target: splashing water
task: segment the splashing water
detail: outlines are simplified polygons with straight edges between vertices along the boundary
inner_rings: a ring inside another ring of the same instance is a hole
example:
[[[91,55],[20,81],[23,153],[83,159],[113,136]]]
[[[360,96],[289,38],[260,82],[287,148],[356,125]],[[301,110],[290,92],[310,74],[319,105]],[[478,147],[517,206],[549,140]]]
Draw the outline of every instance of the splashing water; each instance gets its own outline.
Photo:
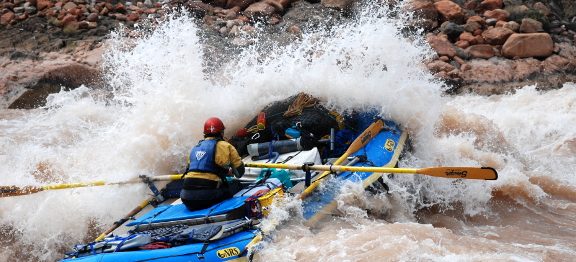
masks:
[[[194,22],[185,16],[171,17],[152,32],[143,31],[140,39],[129,39],[118,33],[113,34],[105,60],[106,79],[114,98],[102,97],[100,91],[84,87],[52,95],[44,108],[28,111],[0,110],[0,184],[21,186],[98,180],[119,181],[130,179],[140,174],[165,174],[182,169],[189,149],[201,136],[201,123],[209,116],[219,116],[225,121],[228,133],[236,130],[268,103],[303,91],[320,98],[340,111],[376,107],[384,117],[393,119],[409,130],[414,148],[401,162],[400,166],[421,167],[433,165],[482,165],[495,167],[501,173],[498,181],[457,181],[411,175],[397,175],[388,181],[391,193],[372,195],[352,185],[338,198],[341,216],[330,218],[318,228],[308,229],[299,218],[290,218],[290,212],[298,213],[298,203],[289,203],[273,210],[269,227],[277,230],[257,258],[262,261],[317,261],[448,260],[561,261],[576,256],[576,198],[575,161],[576,145],[576,84],[567,84],[561,89],[542,93],[529,86],[513,94],[487,97],[471,95],[448,97],[442,95],[443,86],[424,69],[420,61],[432,55],[418,36],[403,37],[398,26],[401,21],[388,17],[389,9],[372,5],[354,22],[342,25],[331,31],[304,34],[299,41],[287,46],[277,46],[263,57],[256,47],[270,44],[260,35],[255,47],[246,49],[218,73],[205,75],[201,46]],[[26,196],[0,199],[0,260],[57,260],[74,244],[91,240],[103,226],[116,220],[147,196],[143,185],[86,188],[44,192]]]

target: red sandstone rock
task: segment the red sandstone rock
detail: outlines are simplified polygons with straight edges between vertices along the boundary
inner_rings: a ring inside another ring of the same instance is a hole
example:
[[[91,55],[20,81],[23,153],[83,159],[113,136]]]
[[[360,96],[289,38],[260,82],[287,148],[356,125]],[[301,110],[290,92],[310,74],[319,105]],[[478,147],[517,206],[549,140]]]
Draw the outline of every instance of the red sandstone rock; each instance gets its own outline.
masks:
[[[468,21],[464,26],[464,30],[468,32],[474,32],[478,30],[482,31],[482,25],[480,23],[471,21]]]
[[[477,45],[478,44],[482,44],[486,43],[485,39],[481,36],[483,35],[476,35],[475,37]]]
[[[65,26],[66,26],[71,23],[77,21],[77,17],[76,16],[71,14],[66,14],[61,20],[62,25]]]
[[[474,10],[477,9],[477,8],[479,4],[476,0],[468,0],[464,5],[463,7],[466,9],[470,10]]]
[[[526,18],[522,19],[521,24],[518,30],[522,33],[532,33],[543,32],[543,24],[540,22],[536,20],[530,18]]]
[[[513,67],[514,71],[514,75],[513,80],[522,80],[527,78],[537,73],[541,72],[541,62],[538,60],[532,58],[528,58],[526,59],[522,59],[514,61]]]
[[[78,24],[78,28],[81,29],[89,29],[90,26],[88,21],[80,21]]]
[[[460,40],[469,42],[472,46],[473,45],[477,43],[476,39],[471,33],[467,32],[462,32],[464,33],[460,34],[459,39]]]
[[[127,20],[127,16],[123,14],[119,13],[113,13],[115,14],[111,14],[109,15],[115,17],[115,19],[121,21],[125,21]]]
[[[482,25],[485,25],[486,23],[486,21],[481,17],[477,15],[473,16],[470,16],[466,21],[467,23],[472,22],[476,22]]]
[[[445,20],[454,21],[463,20],[465,16],[463,12],[461,7],[457,4],[449,0],[442,0],[438,2],[433,3],[437,11],[442,15]]]
[[[78,6],[73,2],[69,2],[65,3],[62,7],[62,9],[69,11],[72,9],[76,9]]]
[[[100,16],[101,15],[105,16],[109,14],[109,12],[110,12],[108,8],[104,7],[100,12]]]
[[[448,76],[452,79],[459,79],[461,78],[460,73],[460,71],[456,68],[452,70],[447,73]]]
[[[427,64],[427,68],[431,71],[435,73],[442,72],[440,71],[449,72],[455,69],[456,68],[452,65],[443,61],[439,60],[435,60]]]
[[[456,54],[456,50],[454,46],[450,42],[445,35],[436,35],[430,34],[427,36],[427,40],[430,45],[440,56],[444,55],[450,57],[454,57]]]
[[[75,9],[71,9],[67,12],[70,14],[75,15],[73,16],[78,16],[82,14],[83,13],[81,9],[79,8],[73,8]]]
[[[503,27],[507,28],[515,32],[518,32],[520,27],[520,26],[517,22],[513,21],[510,21],[506,23]]]
[[[241,15],[237,17],[238,20],[243,22],[245,23],[249,23],[250,21],[251,20],[247,17],[243,15]],[[246,30],[244,29],[244,31],[248,31]]]
[[[558,55],[553,55],[545,59],[542,63],[542,71],[545,72],[551,72],[560,71],[564,69],[570,62],[568,59]]]
[[[500,45],[504,44],[510,35],[511,35],[515,32],[507,28],[500,27],[496,28],[492,28],[487,30],[482,33],[483,38],[485,39],[487,43],[494,45]]]
[[[297,25],[293,25],[287,28],[287,32],[297,35],[301,35],[302,31]]]
[[[456,56],[453,58],[459,65],[460,63],[460,70],[462,70],[463,65],[467,64],[466,63],[465,60],[459,57],[460,56]]]
[[[139,16],[137,13],[130,13],[126,16],[126,20],[128,21],[132,21],[133,22],[138,21],[140,17]]]
[[[3,25],[7,25],[11,23],[14,19],[15,18],[15,14],[12,12],[8,11],[8,12],[0,16],[0,24]]]
[[[467,63],[466,70],[462,70],[461,76],[465,79],[474,79],[475,81],[491,83],[500,82],[511,81],[514,77],[514,72],[512,67],[512,63],[508,60],[500,60],[496,63],[488,60],[480,59],[471,60]]]
[[[90,22],[94,22],[98,21],[98,14],[96,13],[90,13],[87,17],[87,21]]]
[[[15,18],[17,19],[15,20],[22,21],[28,18],[29,17],[27,13],[23,13],[19,15]]]
[[[144,13],[147,14],[152,14],[156,13],[157,9],[155,8],[149,8],[145,10]]]
[[[510,58],[517,57],[523,58],[530,57],[547,57],[551,55],[554,49],[554,44],[550,35],[546,33],[530,33],[528,34],[512,34],[503,45],[502,50],[503,55]]]
[[[118,12],[125,13],[127,11],[125,6],[121,3],[117,3],[111,10],[116,11],[114,12]]]
[[[503,4],[503,0],[485,0],[480,3],[480,8],[482,8],[484,10],[491,10],[495,9],[502,8]]]
[[[433,29],[438,27],[438,13],[436,9],[432,0],[409,0],[405,7],[407,12],[414,12],[417,17],[415,21],[411,21],[412,24],[423,27],[429,30]]]
[[[550,10],[546,5],[541,2],[537,2],[533,5],[533,9],[537,10],[539,12],[545,16],[551,15],[550,14]]]
[[[244,14],[249,17],[267,17],[271,15],[276,12],[276,8],[273,6],[263,1],[262,2],[258,2],[254,3],[249,6],[244,10]]]
[[[492,46],[490,45],[484,44],[480,44],[478,45],[471,46],[466,49],[466,50],[471,56],[475,58],[479,58],[488,59],[495,56],[495,52]]]
[[[274,25],[276,25],[280,23],[281,21],[281,19],[280,18],[276,16],[272,16],[269,20],[269,24]]]
[[[36,7],[38,11],[41,11],[47,8],[49,8],[53,6],[53,3],[49,0],[37,0]]]
[[[460,48],[464,49],[470,46],[470,43],[467,41],[462,40],[458,40],[455,44],[455,46],[459,47]]]
[[[471,69],[473,69],[471,68],[473,67],[468,64],[462,64],[462,66],[460,68],[461,72],[467,71]]]
[[[49,10],[45,11],[45,15],[49,18],[52,17],[56,17],[57,15],[56,10],[52,9],[47,9]]]
[[[500,9],[495,9],[493,10],[489,10],[485,12],[484,11],[484,16],[488,18],[493,18],[498,20],[499,21],[508,21],[510,14],[508,11]]]

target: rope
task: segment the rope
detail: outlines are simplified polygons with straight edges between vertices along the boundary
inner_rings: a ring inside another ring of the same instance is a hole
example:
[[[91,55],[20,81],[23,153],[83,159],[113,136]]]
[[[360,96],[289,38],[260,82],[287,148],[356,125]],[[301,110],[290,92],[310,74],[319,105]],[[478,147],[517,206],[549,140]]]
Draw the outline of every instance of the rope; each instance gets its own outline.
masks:
[[[309,95],[305,93],[299,93],[297,97],[287,110],[283,115],[285,117],[290,117],[302,114],[303,109],[309,107],[316,105],[319,101],[318,99]]]

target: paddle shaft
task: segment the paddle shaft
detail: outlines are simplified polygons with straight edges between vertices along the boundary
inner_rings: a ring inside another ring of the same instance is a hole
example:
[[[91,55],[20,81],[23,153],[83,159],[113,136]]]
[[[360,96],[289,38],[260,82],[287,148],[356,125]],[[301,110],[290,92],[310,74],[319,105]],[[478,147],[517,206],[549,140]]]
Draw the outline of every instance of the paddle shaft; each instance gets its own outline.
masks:
[[[486,180],[497,180],[497,173],[493,168],[487,167],[441,167],[415,168],[402,168],[380,167],[345,166],[337,165],[305,165],[283,164],[255,163],[250,163],[245,166],[260,168],[272,168],[296,170],[314,170],[327,171],[331,173],[348,171],[353,172],[364,172],[410,174],[419,174],[447,178],[481,179]]]
[[[379,119],[374,122],[359,135],[350,145],[343,155],[339,158],[332,164],[339,165],[351,155],[365,146],[383,129],[385,125],[383,119]],[[300,198],[303,199],[310,195],[319,184],[321,180],[330,174],[329,169],[328,172],[325,172],[320,175],[300,194]]]
[[[5,197],[27,195],[49,190],[57,190],[74,188],[87,187],[99,186],[112,185],[119,185],[135,183],[141,183],[143,179],[132,179],[132,180],[113,182],[97,181],[77,183],[58,184],[42,186],[26,186],[22,187],[12,186],[0,186],[0,197]],[[151,181],[169,181],[182,179],[181,178],[182,175],[178,174],[172,175],[166,175],[147,177]]]
[[[141,211],[148,206],[151,202],[155,200],[155,196],[147,199],[142,202],[135,208],[129,212],[129,213],[119,220],[113,223],[113,225],[103,233],[96,238],[95,241],[99,241],[104,239],[108,234],[112,232]]]

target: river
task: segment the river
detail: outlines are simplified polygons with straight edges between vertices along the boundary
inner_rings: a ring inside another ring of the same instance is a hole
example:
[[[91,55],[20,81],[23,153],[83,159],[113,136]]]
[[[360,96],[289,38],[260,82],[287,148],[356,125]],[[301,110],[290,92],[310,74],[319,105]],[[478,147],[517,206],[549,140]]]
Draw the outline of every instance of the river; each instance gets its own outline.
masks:
[[[342,111],[377,107],[383,117],[395,120],[409,131],[414,149],[399,162],[402,167],[450,166],[492,166],[500,173],[497,181],[462,181],[411,175],[397,175],[388,181],[391,193],[372,195],[351,184],[339,197],[339,216],[330,217],[314,229],[303,226],[298,201],[286,201],[274,209],[268,222],[276,230],[256,259],[263,261],[572,261],[576,255],[576,84],[568,83],[561,89],[541,92],[534,86],[527,86],[511,94],[487,96],[468,94],[455,96],[445,95],[446,86],[427,71],[421,62],[433,54],[419,35],[404,36],[398,26],[403,21],[390,18],[388,10],[375,6],[362,13],[357,21],[339,26],[331,33],[320,31],[303,35],[299,41],[287,47],[272,46],[264,57],[259,50],[269,44],[264,36],[256,36],[256,44],[240,53],[219,71],[206,74],[198,30],[190,18],[171,18],[154,32],[134,41],[117,34],[112,34],[105,60],[106,81],[112,89],[103,91],[84,87],[51,95],[46,106],[32,110],[0,110],[0,185],[32,186],[98,180],[121,181],[133,178],[140,174],[161,175],[181,170],[191,146],[201,138],[202,124],[207,117],[218,116],[225,121],[230,136],[269,103],[302,92],[321,98],[329,107]],[[75,244],[93,239],[101,229],[124,215],[148,195],[145,185],[123,185],[48,191],[30,195],[0,199],[0,260],[55,261]]]

